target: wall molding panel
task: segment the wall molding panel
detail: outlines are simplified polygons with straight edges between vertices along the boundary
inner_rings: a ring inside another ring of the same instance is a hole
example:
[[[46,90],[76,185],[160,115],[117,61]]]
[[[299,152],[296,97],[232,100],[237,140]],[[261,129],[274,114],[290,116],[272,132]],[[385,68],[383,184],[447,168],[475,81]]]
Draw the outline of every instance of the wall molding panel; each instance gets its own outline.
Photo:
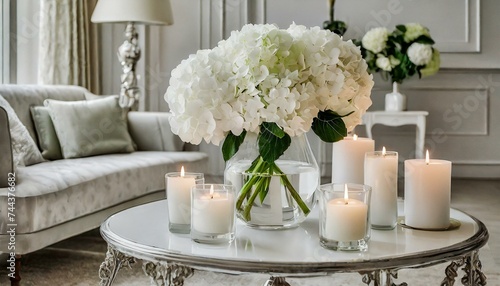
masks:
[[[446,88],[414,87],[404,91],[408,98],[408,105],[414,110],[426,110],[430,112],[427,118],[427,130],[426,134],[430,135],[437,130],[444,135],[477,136],[481,136],[488,135],[489,117],[489,109],[490,111],[488,90],[485,88],[478,89],[474,88]]]
[[[429,0],[410,1],[406,0],[395,1],[375,0],[368,1],[360,0],[353,0],[349,1],[339,1],[336,5],[336,17],[347,22],[349,26],[346,36],[350,38],[359,38],[371,28],[382,26],[392,29],[397,24],[412,22],[418,22],[429,28],[436,43],[436,48],[445,53],[469,53],[480,52],[480,37],[481,31],[480,18],[480,0],[443,0],[439,1]],[[435,21],[441,19],[444,21]]]
[[[442,55],[441,69],[437,75],[420,79],[416,77],[405,81],[400,90],[408,97],[409,110],[428,110],[426,144],[432,151],[433,157],[454,161],[453,175],[459,177],[500,177],[500,154],[497,149],[500,138],[500,113],[495,111],[500,110],[500,51],[496,40],[500,34],[496,21],[500,2],[492,0],[390,0],[352,0],[336,2],[336,18],[350,23],[347,38],[360,38],[368,27],[385,25],[390,26],[396,23],[419,22],[429,27]],[[150,111],[169,111],[163,98],[172,69],[191,54],[200,49],[213,48],[220,40],[228,37],[233,30],[237,30],[247,23],[274,23],[285,29],[293,22],[307,26],[321,26],[328,17],[327,0],[201,0],[195,1],[171,0],[174,13],[174,26],[142,26],[140,32],[140,42],[143,52],[139,65],[140,83],[145,95],[144,109]],[[121,67],[116,56],[117,47],[123,42],[124,25],[100,24],[102,42],[102,66],[103,94],[118,94],[120,86]],[[414,155],[415,131],[414,126],[390,127],[376,125],[373,129],[377,148],[387,147],[400,152],[400,158],[410,158]],[[310,142],[324,176],[331,175],[331,144],[325,144],[311,135]],[[224,167],[220,147],[202,143],[199,149],[210,154],[210,174],[223,175]],[[372,92],[373,105],[369,110],[384,110],[384,95],[391,90],[391,85],[375,75],[376,85]],[[356,129],[357,135],[364,136],[364,125]]]

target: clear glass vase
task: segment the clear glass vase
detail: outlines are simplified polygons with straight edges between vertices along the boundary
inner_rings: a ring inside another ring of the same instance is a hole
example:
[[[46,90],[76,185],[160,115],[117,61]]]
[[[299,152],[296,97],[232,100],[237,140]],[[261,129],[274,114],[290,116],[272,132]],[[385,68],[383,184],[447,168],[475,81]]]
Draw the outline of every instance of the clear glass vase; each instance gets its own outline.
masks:
[[[248,133],[238,152],[227,162],[224,177],[225,184],[233,184],[238,191],[238,198],[236,204],[237,217],[251,227],[263,229],[279,229],[296,227],[305,220],[308,214],[316,204],[315,193],[320,183],[320,174],[318,165],[305,135],[293,137],[291,144],[282,156],[276,162],[272,172],[258,172],[249,170],[262,160],[259,155],[256,135]]]

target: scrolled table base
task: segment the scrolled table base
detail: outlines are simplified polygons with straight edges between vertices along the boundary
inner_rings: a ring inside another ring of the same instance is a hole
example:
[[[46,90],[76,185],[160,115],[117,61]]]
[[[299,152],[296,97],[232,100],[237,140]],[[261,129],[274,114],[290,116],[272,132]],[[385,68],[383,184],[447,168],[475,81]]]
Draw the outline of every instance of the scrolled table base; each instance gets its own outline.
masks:
[[[184,285],[184,280],[188,278],[194,274],[194,269],[183,265],[177,264],[144,261],[142,267],[144,272],[151,280],[151,285],[164,286],[180,286]]]
[[[108,249],[106,255],[105,261],[100,265],[99,274],[100,282],[99,286],[111,286],[118,272],[121,268],[126,267],[130,268],[136,261],[134,257],[128,256],[111,247],[108,244]]]
[[[362,278],[362,282],[367,285],[370,285],[373,281],[373,286],[408,286],[408,284],[404,282],[400,284],[395,284],[392,278],[397,279],[398,275],[397,270],[393,269],[387,269],[385,270],[378,270],[370,272],[361,272],[359,273],[363,276]]]
[[[450,286],[454,285],[459,269],[463,266],[464,275],[461,280],[463,285],[474,286],[482,286],[486,285],[486,277],[482,271],[482,266],[481,262],[479,258],[478,251],[473,251],[473,252],[453,262],[446,268],[445,272],[446,276],[443,280],[440,285],[443,286]]]
[[[289,286],[291,285],[287,282],[286,281],[285,277],[275,277],[271,276],[265,283],[263,286]]]
[[[446,276],[440,284],[442,286],[453,286],[460,270],[464,271],[464,275],[461,280],[462,284],[468,286],[482,286],[486,285],[486,277],[482,271],[482,265],[479,256],[478,251],[476,250],[452,262],[446,268],[445,272]],[[151,285],[164,286],[184,286],[184,280],[194,275],[194,269],[184,265],[172,263],[144,261],[142,267],[144,272],[151,280]],[[136,262],[136,258],[125,254],[108,245],[105,261],[101,265],[99,270],[100,286],[110,286],[114,281],[119,270],[124,267],[130,268]],[[409,286],[404,282],[396,285],[393,280],[398,278],[397,269],[382,269],[378,270],[358,273],[362,275],[362,282],[367,285],[378,286]],[[271,276],[262,286],[290,286],[284,277],[277,277]]]

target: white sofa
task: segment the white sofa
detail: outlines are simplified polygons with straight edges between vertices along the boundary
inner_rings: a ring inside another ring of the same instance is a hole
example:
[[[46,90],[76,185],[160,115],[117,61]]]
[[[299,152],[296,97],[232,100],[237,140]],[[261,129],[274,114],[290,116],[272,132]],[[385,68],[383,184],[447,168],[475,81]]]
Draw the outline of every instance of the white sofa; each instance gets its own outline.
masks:
[[[15,254],[20,255],[32,252],[97,227],[110,215],[125,208],[160,199],[165,198],[165,187],[164,176],[166,172],[179,171],[182,165],[189,171],[204,172],[208,158],[206,154],[196,151],[186,151],[186,146],[169,130],[168,113],[128,112],[128,130],[139,151],[128,153],[108,154],[81,158],[46,161],[31,166],[15,168]],[[84,100],[97,97],[84,88],[73,86],[9,85],[0,85],[0,93],[8,102],[36,142],[36,134],[30,114],[30,106],[43,105],[44,99],[52,99],[69,101]],[[5,111],[0,107],[0,244],[2,252],[11,253],[13,249],[8,249],[8,244],[12,239],[9,231],[12,227],[8,218],[8,202],[7,173],[14,173],[9,127]]]

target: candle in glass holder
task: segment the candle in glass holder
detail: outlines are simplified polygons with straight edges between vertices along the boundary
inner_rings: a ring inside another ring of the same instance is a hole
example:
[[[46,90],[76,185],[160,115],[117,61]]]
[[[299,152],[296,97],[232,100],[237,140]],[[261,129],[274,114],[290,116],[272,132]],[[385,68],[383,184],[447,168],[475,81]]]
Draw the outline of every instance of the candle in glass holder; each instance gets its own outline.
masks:
[[[192,189],[192,205],[191,228],[191,236],[194,241],[205,243],[214,243],[229,242],[234,239],[235,217],[235,200],[234,187],[230,185],[211,184],[213,185],[195,185]]]
[[[332,183],[349,183],[364,184],[364,166],[365,152],[374,152],[374,140],[367,138],[362,138],[354,135],[351,137],[349,136],[337,142],[333,143],[332,156]]]
[[[323,247],[336,250],[366,250],[369,237],[369,213],[370,187],[365,185],[351,184],[334,184],[328,184],[320,186],[320,242]],[[340,190],[343,186],[344,190]]]
[[[388,151],[383,147],[383,151],[367,152],[365,156],[364,175],[364,184],[372,187],[370,210],[370,219],[372,228],[377,229],[393,229],[397,223],[397,196],[398,162],[398,152]]]
[[[173,172],[165,174],[166,182],[166,188],[169,219],[169,229],[171,232],[182,233],[189,233],[191,220],[191,188],[196,184],[204,183],[204,177],[202,173],[193,173],[185,172],[183,165],[181,168],[181,172]]]
[[[414,159],[405,161],[405,224],[414,228],[431,229],[445,229],[449,227],[450,223],[451,174],[451,162],[444,160],[429,159],[429,154],[427,150],[426,155],[426,159]]]

